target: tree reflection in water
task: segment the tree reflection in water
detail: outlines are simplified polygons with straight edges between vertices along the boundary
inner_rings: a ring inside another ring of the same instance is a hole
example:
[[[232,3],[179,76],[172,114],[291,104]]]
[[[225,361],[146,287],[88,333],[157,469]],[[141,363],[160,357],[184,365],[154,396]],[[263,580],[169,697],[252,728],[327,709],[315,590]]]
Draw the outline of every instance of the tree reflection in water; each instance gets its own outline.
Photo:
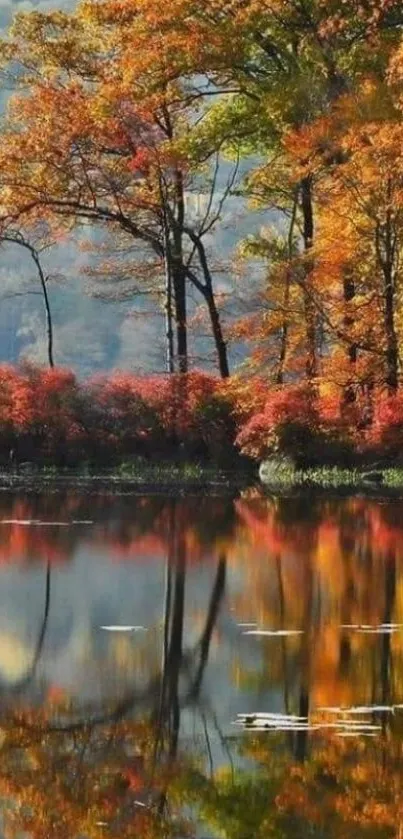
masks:
[[[36,526],[5,524],[0,528],[0,558],[29,565],[45,556],[43,612],[31,660],[21,678],[1,690],[1,737],[0,792],[7,836],[78,838],[193,836],[197,822],[203,835],[233,839],[306,839],[309,835],[317,839],[401,839],[403,832],[402,762],[403,750],[403,618],[403,503],[358,499],[267,499],[254,496],[236,501],[92,498],[92,526],[86,529],[89,502],[77,496],[24,500],[9,497],[1,500],[0,519],[50,522]],[[156,634],[146,681],[140,679],[133,663],[131,682],[116,701],[78,701],[53,687],[41,702],[33,700],[46,638],[52,595],[51,575],[54,561],[68,562],[82,543],[103,547],[113,561],[164,561],[165,580],[161,606],[161,633]],[[213,684],[205,682],[213,647],[232,648],[227,693],[253,711],[277,711],[307,719],[297,732],[288,725],[257,733],[252,724],[244,730],[222,717]],[[189,594],[189,573],[198,564],[207,563],[212,572],[208,600],[196,618]],[[253,621],[258,629],[281,631],[278,637],[243,636],[241,624]],[[198,720],[197,737],[191,737],[189,719]],[[82,522],[57,527],[51,521]],[[358,719],[368,727],[358,731]]]
[[[19,836],[22,830],[35,837],[76,837],[120,836],[158,837],[183,835],[191,827],[179,814],[179,807],[172,807],[170,790],[177,787],[178,779],[185,770],[185,764],[178,753],[181,712],[183,708],[197,708],[212,637],[225,591],[226,558],[223,554],[218,557],[216,574],[201,636],[191,649],[185,646],[184,637],[187,555],[183,510],[175,500],[168,503],[168,522],[163,639],[161,667],[146,686],[134,689],[115,706],[78,708],[61,697],[51,699],[46,707],[31,708],[23,697],[35,676],[44,641],[50,606],[50,564],[47,564],[44,615],[33,661],[27,673],[12,687],[13,705],[8,700],[2,721],[2,767],[0,771],[0,791],[4,806],[7,836]],[[204,726],[206,712],[200,709]]]

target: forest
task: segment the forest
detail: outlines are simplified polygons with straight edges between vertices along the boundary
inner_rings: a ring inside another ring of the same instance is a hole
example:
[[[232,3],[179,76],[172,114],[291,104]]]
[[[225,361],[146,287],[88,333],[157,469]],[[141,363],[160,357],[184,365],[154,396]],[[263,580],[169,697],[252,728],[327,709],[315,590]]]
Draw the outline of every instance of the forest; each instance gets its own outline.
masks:
[[[45,310],[49,367],[3,365],[0,370],[1,450],[3,462],[11,450],[19,460],[40,459],[72,464],[87,458],[112,463],[133,455],[166,459],[179,452],[187,457],[229,464],[238,454],[258,461],[277,451],[306,462],[353,463],[360,459],[399,458],[403,440],[403,404],[400,348],[403,336],[403,6],[398,0],[173,0],[167,5],[148,0],[81,0],[74,11],[19,12],[0,42],[1,73],[6,106],[1,125],[0,162],[0,241],[23,247],[34,261]],[[43,249],[57,249],[77,235],[91,254],[91,270],[127,299],[147,299],[162,312],[165,370],[150,376],[116,371],[81,382],[55,359],[51,285],[40,261]],[[230,257],[221,248],[229,206],[240,208],[234,247]],[[214,361],[203,371],[194,351],[194,329],[204,333],[214,350]],[[242,363],[234,363],[232,347],[242,345]]]

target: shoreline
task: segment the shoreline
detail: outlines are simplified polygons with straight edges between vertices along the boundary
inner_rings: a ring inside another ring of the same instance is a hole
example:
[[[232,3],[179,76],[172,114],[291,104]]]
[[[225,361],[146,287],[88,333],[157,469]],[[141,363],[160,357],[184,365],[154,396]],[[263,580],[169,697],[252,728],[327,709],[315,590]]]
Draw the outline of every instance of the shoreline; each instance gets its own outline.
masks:
[[[0,470],[0,492],[13,491],[24,491],[30,493],[69,491],[94,494],[106,492],[120,495],[174,495],[180,497],[190,494],[229,496],[256,490],[263,495],[304,494],[312,495],[329,494],[344,496],[359,494],[371,497],[403,497],[403,468],[369,468],[351,469],[340,467],[319,466],[303,469],[277,469],[266,481],[259,478],[257,467],[228,470],[189,464],[157,464],[149,466],[142,465],[126,470],[121,468],[105,470],[85,471],[32,466],[13,470]]]
[[[34,467],[30,470],[0,471],[0,492],[12,491],[41,492],[73,491],[91,494],[106,492],[118,495],[170,495],[183,496],[189,493],[214,496],[235,495],[253,485],[258,479],[252,471],[238,470],[215,470],[201,467],[194,470],[178,467],[156,466],[136,469],[132,474],[120,474],[118,470],[101,470],[90,473],[84,473],[77,470],[62,470]]]

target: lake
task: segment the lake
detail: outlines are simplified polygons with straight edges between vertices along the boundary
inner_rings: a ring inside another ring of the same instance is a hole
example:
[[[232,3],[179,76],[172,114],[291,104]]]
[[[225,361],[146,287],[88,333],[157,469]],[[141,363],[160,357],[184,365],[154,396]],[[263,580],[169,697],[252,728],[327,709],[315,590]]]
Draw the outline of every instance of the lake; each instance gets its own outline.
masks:
[[[266,498],[251,490],[238,499],[188,497],[184,499],[64,493],[0,494],[0,836],[22,839],[70,839],[194,837],[201,839],[403,838],[403,501],[305,496]]]

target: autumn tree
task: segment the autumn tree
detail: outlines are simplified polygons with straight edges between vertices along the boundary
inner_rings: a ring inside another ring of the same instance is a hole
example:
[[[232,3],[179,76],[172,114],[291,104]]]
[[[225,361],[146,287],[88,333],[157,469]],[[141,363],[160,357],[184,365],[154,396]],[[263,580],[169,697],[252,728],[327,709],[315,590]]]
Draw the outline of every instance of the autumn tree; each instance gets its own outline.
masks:
[[[49,224],[99,222],[141,243],[164,265],[167,323],[168,367],[172,368],[171,306],[176,327],[176,352],[180,373],[188,369],[187,286],[192,285],[207,306],[221,376],[228,376],[228,358],[214,288],[214,280],[206,240],[221,216],[223,205],[236,175],[236,166],[218,199],[215,195],[219,168],[218,147],[212,175],[204,173],[207,195],[205,211],[195,220],[188,196],[203,189],[204,154],[188,151],[188,138],[197,114],[198,91],[172,70],[169,59],[173,46],[166,38],[151,39],[148,15],[112,17],[107,3],[100,5],[83,4],[74,15],[61,14],[17,16],[10,38],[3,45],[4,62],[15,62],[19,68],[15,81],[25,92],[12,100],[4,136],[2,218],[45,217]],[[131,44],[137,42],[135,61]]]
[[[362,4],[279,2],[256,3],[252,1],[243,3],[210,2],[203,11],[203,19],[210,18],[222,30],[223,44],[218,61],[212,60],[211,75],[223,90],[229,79],[240,88],[212,107],[202,131],[221,117],[226,131],[243,138],[244,148],[267,157],[267,161],[247,177],[247,191],[257,205],[285,215],[287,229],[259,237],[248,244],[249,253],[267,258],[269,265],[267,295],[261,297],[262,317],[245,324],[242,335],[256,333],[259,362],[263,360],[265,335],[273,382],[282,383],[285,372],[294,373],[293,365],[303,349],[306,378],[311,379],[321,375],[320,356],[326,346],[326,334],[332,326],[322,298],[315,270],[315,248],[318,232],[317,180],[324,168],[333,171],[341,160],[341,150],[334,141],[320,150],[321,167],[312,164],[312,156],[307,147],[307,139],[312,128],[326,118],[340,99],[359,90],[365,74],[381,81],[386,72],[390,56],[400,38],[401,10],[398,3]],[[347,310],[354,307],[355,287],[346,270],[342,291],[346,312],[343,326],[334,330],[354,368],[357,347],[349,337],[350,317]],[[231,65],[231,48],[225,50],[224,39],[237,45],[238,59]],[[289,134],[296,138],[290,155]],[[394,342],[389,326],[389,342]]]

